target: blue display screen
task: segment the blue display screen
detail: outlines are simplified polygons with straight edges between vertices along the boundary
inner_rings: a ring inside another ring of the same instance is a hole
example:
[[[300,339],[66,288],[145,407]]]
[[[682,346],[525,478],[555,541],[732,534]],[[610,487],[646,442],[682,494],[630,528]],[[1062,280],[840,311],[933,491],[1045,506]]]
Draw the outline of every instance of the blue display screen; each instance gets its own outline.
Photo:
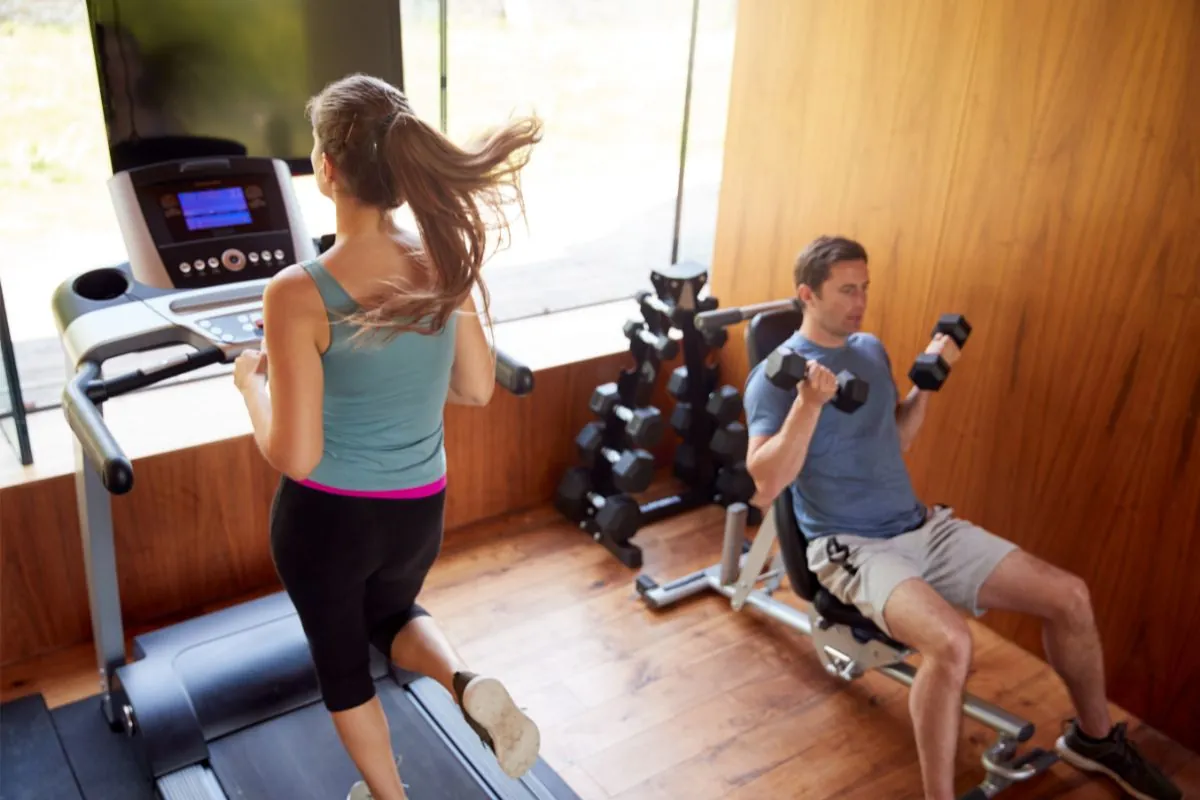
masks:
[[[178,197],[188,231],[252,224],[252,220],[243,189],[238,187],[187,192],[179,192]]]

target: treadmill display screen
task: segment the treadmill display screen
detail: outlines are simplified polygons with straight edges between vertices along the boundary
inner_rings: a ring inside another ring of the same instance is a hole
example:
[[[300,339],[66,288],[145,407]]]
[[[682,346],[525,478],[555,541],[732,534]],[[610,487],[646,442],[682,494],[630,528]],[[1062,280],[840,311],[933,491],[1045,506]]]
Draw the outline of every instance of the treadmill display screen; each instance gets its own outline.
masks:
[[[187,229],[193,231],[249,225],[253,222],[243,187],[233,187],[178,193],[178,200]]]
[[[156,217],[159,224],[151,226],[155,240],[161,245],[220,239],[232,236],[287,231],[289,226],[279,191],[272,181],[256,175],[235,175],[210,178],[154,183],[141,188],[143,209],[148,219]]]

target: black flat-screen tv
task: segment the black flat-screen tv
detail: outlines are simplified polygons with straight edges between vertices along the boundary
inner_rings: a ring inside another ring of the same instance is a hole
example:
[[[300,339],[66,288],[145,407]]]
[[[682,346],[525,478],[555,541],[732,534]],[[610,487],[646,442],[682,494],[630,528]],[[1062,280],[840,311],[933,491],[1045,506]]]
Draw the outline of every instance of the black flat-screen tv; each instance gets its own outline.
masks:
[[[227,155],[265,156],[286,160],[294,174],[310,174],[311,127],[304,113],[306,101],[329,82],[355,72],[369,73],[403,88],[400,0],[86,0],[113,172],[174,159]]]

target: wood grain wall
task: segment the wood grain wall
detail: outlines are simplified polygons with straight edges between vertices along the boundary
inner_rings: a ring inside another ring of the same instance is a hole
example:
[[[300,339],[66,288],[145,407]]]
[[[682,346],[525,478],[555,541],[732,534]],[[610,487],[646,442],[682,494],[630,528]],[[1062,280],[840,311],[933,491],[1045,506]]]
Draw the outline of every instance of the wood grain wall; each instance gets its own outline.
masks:
[[[965,312],[975,330],[946,388],[934,401],[909,463],[920,491],[1089,581],[1101,626],[1111,698],[1194,749],[1199,749],[1200,627],[1200,244],[1200,6],[1193,0],[909,0],[905,2],[758,0],[740,5],[712,290],[725,306],[791,296],[794,255],[819,233],[845,234],[863,241],[871,257],[871,298],[865,327],[878,333],[890,351],[900,385],[939,313]],[[996,613],[986,618],[995,629],[1041,655],[1039,626],[1031,620]],[[740,330],[722,355],[727,374],[744,381],[746,365]]]
[[[135,460],[135,491],[112,500],[121,597],[127,628],[190,614],[191,610],[278,586],[268,547],[268,515],[278,476],[261,457],[248,435]],[[587,402],[596,385],[617,379],[620,370],[633,362],[627,354],[617,354],[536,372],[534,393],[522,399],[499,390],[485,409],[449,406],[446,417],[446,444],[448,461],[447,530],[500,514],[549,503],[564,469],[576,463],[575,435],[593,417]],[[86,587],[72,474],[0,490],[0,664],[8,664],[90,639]],[[668,469],[673,451],[672,431],[654,451]],[[671,413],[662,386],[651,402]]]

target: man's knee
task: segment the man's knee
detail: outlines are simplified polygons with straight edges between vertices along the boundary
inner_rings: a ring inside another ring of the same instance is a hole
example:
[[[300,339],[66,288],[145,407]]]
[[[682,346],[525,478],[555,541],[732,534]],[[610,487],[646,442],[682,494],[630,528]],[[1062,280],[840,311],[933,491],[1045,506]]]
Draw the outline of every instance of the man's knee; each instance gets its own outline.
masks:
[[[972,656],[972,639],[965,621],[957,615],[952,615],[940,624],[932,628],[929,637],[920,651],[925,659],[932,660],[951,672],[964,678],[969,670]]]
[[[897,586],[888,599],[884,614],[889,627],[897,637],[921,653],[924,660],[935,663],[941,668],[964,680],[969,669],[972,655],[972,639],[966,622],[958,612],[926,583],[919,580],[908,580]]]
[[[1055,620],[1073,626],[1090,626],[1093,622],[1093,612],[1090,594],[1087,584],[1081,577],[1064,571],[1055,583],[1055,601],[1051,611]]]

